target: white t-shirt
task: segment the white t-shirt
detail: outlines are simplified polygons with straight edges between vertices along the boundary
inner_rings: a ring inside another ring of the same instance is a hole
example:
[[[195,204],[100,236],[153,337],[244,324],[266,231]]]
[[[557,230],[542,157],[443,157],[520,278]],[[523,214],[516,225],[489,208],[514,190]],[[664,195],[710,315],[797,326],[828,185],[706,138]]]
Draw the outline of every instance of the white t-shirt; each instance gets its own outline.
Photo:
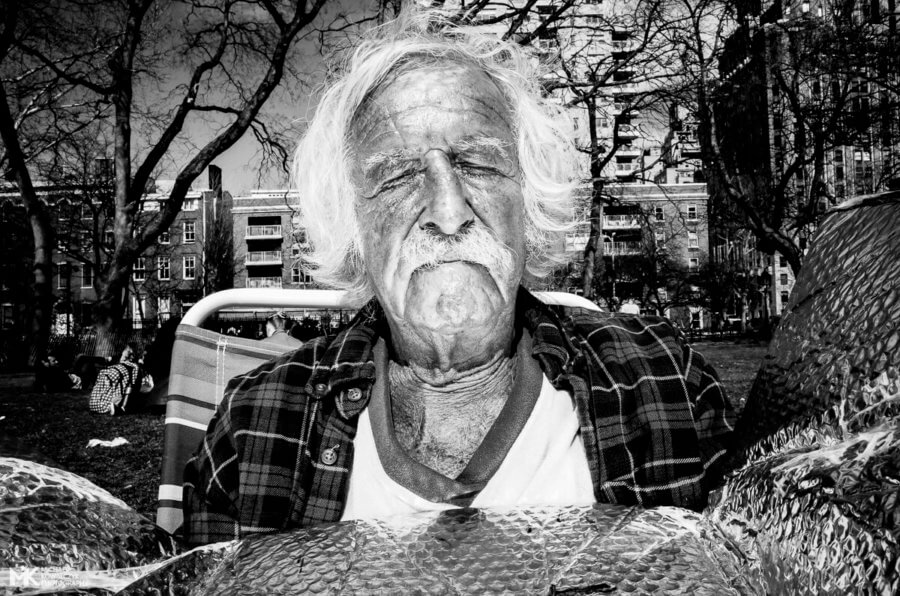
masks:
[[[580,435],[577,417],[570,394],[554,388],[544,375],[540,394],[528,419],[500,466],[472,503],[472,507],[487,507],[545,505],[587,505],[595,502],[588,464]],[[367,409],[360,416],[354,444],[354,455],[347,501],[341,520],[374,519],[426,511],[437,511],[457,508],[452,504],[429,501],[394,481],[386,472],[380,460]]]

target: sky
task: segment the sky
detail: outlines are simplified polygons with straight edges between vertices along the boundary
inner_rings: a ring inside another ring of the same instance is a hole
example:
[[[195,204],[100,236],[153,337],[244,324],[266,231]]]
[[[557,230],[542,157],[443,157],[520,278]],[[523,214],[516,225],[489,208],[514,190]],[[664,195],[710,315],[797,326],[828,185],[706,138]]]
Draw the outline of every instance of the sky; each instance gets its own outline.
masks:
[[[319,52],[316,35],[297,42],[292,57],[292,65],[302,72],[302,83],[292,82],[287,76],[284,84],[272,94],[263,111],[269,118],[289,128],[288,148],[292,151],[308,120],[314,113],[315,104],[325,75],[326,64]],[[262,169],[261,150],[252,132],[248,131],[235,145],[213,160],[212,164],[221,168],[223,173],[223,189],[235,196],[246,194],[253,189],[265,189],[286,188],[288,184],[287,174],[279,168]],[[195,148],[184,147],[172,156],[159,175],[159,179],[174,179],[180,167],[195,154],[197,149],[213,137],[216,125],[193,118],[185,124],[185,131]],[[335,11],[343,11],[353,18],[362,13],[364,5],[372,4],[371,0],[339,0],[325,16],[329,21]],[[193,188],[198,189],[208,187],[208,174],[204,173],[194,181]]]

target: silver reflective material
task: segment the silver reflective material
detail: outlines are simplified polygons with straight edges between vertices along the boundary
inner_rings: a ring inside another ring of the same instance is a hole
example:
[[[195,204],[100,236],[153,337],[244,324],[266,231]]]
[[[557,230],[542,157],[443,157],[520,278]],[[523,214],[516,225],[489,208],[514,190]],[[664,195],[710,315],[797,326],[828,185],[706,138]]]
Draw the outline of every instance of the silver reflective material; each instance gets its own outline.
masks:
[[[11,457],[0,457],[0,593],[30,593],[57,592],[64,587],[93,587],[115,590],[126,585],[150,569],[134,569],[157,562],[178,552],[176,541],[163,530],[131,509],[126,504],[82,477],[38,463]]]
[[[833,211],[820,227],[781,322],[753,388],[736,432],[743,443],[737,471],[712,498],[709,517],[754,559],[753,568],[763,574],[769,594],[900,594],[900,427],[896,418],[900,397],[900,192],[854,200]]]
[[[746,560],[716,528],[700,515],[676,508],[643,509],[608,505],[502,510],[459,509],[369,522],[344,522],[279,534],[253,537],[221,545],[220,561],[200,577],[192,573],[209,564],[210,550],[202,550],[195,561],[190,553],[130,586],[123,594],[164,594],[181,589],[197,595],[278,594],[476,594],[499,593],[522,594],[602,594],[609,593],[721,595],[763,593],[757,579],[745,572]]]

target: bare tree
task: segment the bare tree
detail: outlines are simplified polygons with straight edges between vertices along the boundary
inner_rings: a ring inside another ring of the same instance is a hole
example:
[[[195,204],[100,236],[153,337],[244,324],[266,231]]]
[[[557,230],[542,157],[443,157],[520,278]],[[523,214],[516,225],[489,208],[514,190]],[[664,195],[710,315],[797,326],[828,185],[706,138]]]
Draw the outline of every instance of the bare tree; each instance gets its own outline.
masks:
[[[871,13],[877,3],[850,0],[790,14],[778,12],[780,5],[763,14],[742,12],[743,4],[729,0],[682,1],[681,17],[670,29],[673,43],[680,48],[684,63],[686,101],[693,106],[704,163],[715,198],[720,225],[751,229],[764,253],[781,253],[795,272],[801,265],[805,241],[826,209],[848,195],[884,189],[897,174],[896,149],[898,145],[896,75],[896,29],[886,16]],[[852,170],[843,161],[857,161]]]
[[[0,164],[5,178],[15,183],[21,197],[33,240],[31,336],[32,342],[29,363],[33,364],[42,358],[47,349],[53,302],[51,285],[55,239],[52,217],[48,203],[38,194],[31,170],[40,159],[83,129],[90,120],[102,114],[104,108],[100,103],[77,92],[73,84],[61,74],[72,67],[71,61],[61,61],[54,70],[36,66],[21,50],[22,41],[41,39],[46,35],[44,29],[59,25],[58,16],[41,3],[23,3],[9,0],[0,3],[0,138],[3,142]]]
[[[105,270],[97,273],[96,325],[101,332],[111,331],[122,319],[132,264],[173,223],[194,180],[215,159],[249,131],[270,148],[270,156],[284,160],[287,155],[270,124],[262,119],[262,109],[287,76],[293,76],[292,52],[300,36],[315,34],[315,23],[326,1],[234,0],[212,3],[190,0],[131,0],[119,3],[87,3],[59,0],[38,0],[30,5],[28,18],[23,18],[18,1],[3,2],[4,20],[0,44],[4,72],[0,114],[0,131],[3,135],[6,167],[15,179],[31,218],[35,241],[35,290],[39,335],[46,336],[49,317],[43,314],[50,299],[48,269],[52,262],[53,230],[39,201],[35,199],[28,158],[39,159],[48,152],[16,123],[24,119],[29,105],[54,107],[57,115],[63,98],[75,122],[86,123],[102,118],[111,142],[114,171],[112,229],[114,241]],[[141,217],[142,198],[156,172],[179,163],[171,192],[153,217]],[[43,94],[34,91],[32,104],[9,100],[7,81],[45,83]],[[44,138],[50,139],[60,128],[53,118],[30,118],[43,126]]]

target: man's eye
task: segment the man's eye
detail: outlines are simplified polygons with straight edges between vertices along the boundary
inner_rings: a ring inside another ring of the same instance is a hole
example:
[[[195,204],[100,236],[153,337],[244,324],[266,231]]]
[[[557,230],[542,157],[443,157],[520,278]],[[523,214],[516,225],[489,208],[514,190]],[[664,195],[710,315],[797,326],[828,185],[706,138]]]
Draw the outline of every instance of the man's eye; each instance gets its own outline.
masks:
[[[412,181],[418,172],[417,170],[411,169],[395,173],[385,178],[379,182],[377,186],[380,192],[386,190],[390,190],[404,185]]]
[[[496,175],[501,173],[496,167],[482,163],[460,161],[456,164],[461,170],[467,174],[477,176],[483,176]]]

